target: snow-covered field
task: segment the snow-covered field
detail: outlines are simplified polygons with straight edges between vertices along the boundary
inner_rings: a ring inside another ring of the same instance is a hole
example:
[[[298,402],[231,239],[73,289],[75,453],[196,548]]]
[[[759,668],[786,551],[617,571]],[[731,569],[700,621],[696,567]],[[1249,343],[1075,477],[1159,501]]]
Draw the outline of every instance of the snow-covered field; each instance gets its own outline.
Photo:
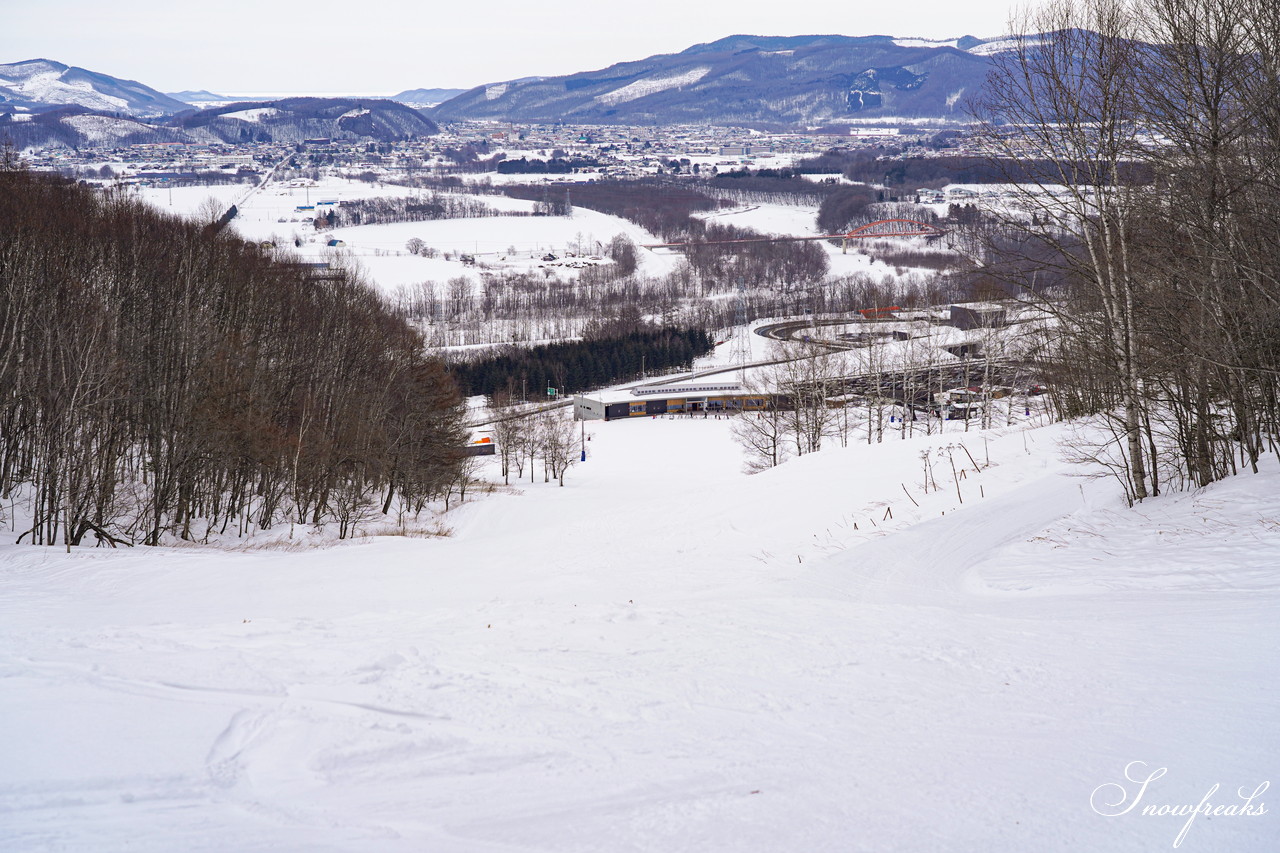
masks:
[[[816,225],[818,205],[752,204],[700,216],[707,221],[755,229],[762,234],[782,236],[817,236],[821,234]],[[862,254],[860,240],[850,241],[846,247],[823,240],[814,242],[827,253],[830,276],[845,276],[860,273],[868,273],[897,278],[898,274],[895,269],[867,254]],[[918,240],[881,238],[878,242],[898,245],[905,249],[928,251],[935,248]],[[941,211],[945,215],[945,205],[940,205]]]
[[[345,227],[324,233],[323,237],[343,240],[342,255],[356,259],[380,289],[387,290],[428,280],[443,282],[458,275],[478,279],[478,270],[456,259],[463,254],[472,255],[484,268],[525,272],[539,269],[542,257],[549,253],[562,258],[567,248],[581,246],[584,253],[599,254],[616,234],[625,234],[637,243],[655,241],[654,237],[623,219],[580,208],[570,217],[492,217]],[[662,275],[674,267],[677,259],[638,251],[641,274]],[[454,255],[454,260],[414,256],[405,249],[406,242],[415,237],[440,252]],[[304,245],[303,254],[323,257],[329,251],[321,243]],[[571,268],[552,266],[563,277],[573,276]]]
[[[571,471],[564,489],[538,482],[483,496],[446,515],[450,538],[381,538],[322,550],[54,549],[7,545],[0,551],[0,849],[91,851],[1130,851],[1171,849],[1188,818],[1140,814],[1148,806],[1230,806],[1274,777],[1280,752],[1275,671],[1280,643],[1280,467],[1125,509],[1112,482],[1075,478],[1058,453],[1067,428],[944,436],[829,449],[747,478],[725,420],[680,418],[590,425],[589,460]],[[1180,845],[1182,851],[1272,851],[1280,832],[1273,812],[1195,817]],[[922,489],[927,449],[939,490]]]
[[[185,186],[168,189],[162,186],[134,187],[130,191],[159,210],[184,216],[196,215],[201,206],[210,198],[216,199],[224,210],[250,193],[254,188],[251,183]]]
[[[249,185],[139,189],[135,191],[158,208],[193,215],[210,196],[225,205],[239,204],[234,230],[247,239],[273,242],[314,259],[332,259],[337,253],[355,262],[373,284],[386,293],[425,281],[444,282],[461,275],[479,282],[478,269],[462,264],[459,255],[471,255],[491,269],[537,270],[543,255],[579,251],[599,254],[615,235],[624,234],[639,246],[660,242],[657,237],[626,220],[577,206],[572,217],[506,216],[348,227],[317,233],[310,224],[319,210],[297,210],[324,200],[345,201],[377,197],[413,195],[417,191],[396,185],[381,185],[329,175],[312,186],[290,186],[276,182],[258,191]],[[817,205],[751,204],[703,216],[711,221],[751,228],[769,235],[816,236]],[[850,245],[845,252],[839,245],[818,242],[828,256],[830,276],[870,273],[897,279],[899,272]],[[673,271],[683,258],[678,252],[639,251],[639,274],[658,278]],[[501,211],[523,212],[533,209],[534,203],[500,196],[479,195],[474,198]],[[428,259],[410,254],[404,246],[414,236],[442,254]],[[342,240],[342,247],[328,247],[330,239]],[[900,241],[904,247],[920,248],[918,243]],[[573,272],[560,269],[562,277]]]
[[[598,254],[616,234],[625,234],[638,244],[657,242],[654,236],[625,220],[579,207],[571,217],[503,216],[347,227],[316,233],[310,224],[317,210],[296,210],[326,200],[344,201],[377,197],[413,195],[417,191],[394,185],[379,185],[329,176],[310,187],[293,187],[272,183],[241,204],[233,226],[242,237],[254,240],[270,240],[310,258],[327,259],[339,254],[356,262],[375,286],[386,292],[425,281],[444,282],[461,275],[478,281],[477,268],[464,265],[458,256],[468,253],[493,270],[535,271],[546,253],[562,256],[571,247]],[[484,194],[473,198],[500,211],[525,212],[535,207],[532,202]],[[660,276],[673,269],[677,259],[641,252],[641,274]],[[412,255],[404,247],[415,236],[442,254],[434,259]],[[165,207],[168,198],[164,190],[151,190],[149,197],[158,207]],[[207,194],[178,200],[175,204],[187,203],[192,212]],[[342,240],[342,247],[329,248],[327,244],[331,239]],[[560,269],[561,276],[573,275],[571,270]]]

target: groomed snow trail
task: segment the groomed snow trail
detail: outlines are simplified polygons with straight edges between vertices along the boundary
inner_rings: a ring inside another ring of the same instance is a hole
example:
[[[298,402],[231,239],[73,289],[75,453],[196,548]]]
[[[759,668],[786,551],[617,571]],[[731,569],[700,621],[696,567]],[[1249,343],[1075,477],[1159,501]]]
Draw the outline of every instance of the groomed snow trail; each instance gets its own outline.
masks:
[[[1274,778],[1280,745],[1275,729],[1280,544],[1280,471],[1268,471],[1127,510],[1108,481],[1078,479],[1058,457],[1056,428],[1004,435],[965,433],[828,450],[746,478],[724,420],[648,420],[591,426],[590,461],[571,471],[566,488],[529,482],[450,512],[450,539],[383,539],[303,553],[179,549],[58,551],[5,545],[0,560],[0,850],[617,851],[1048,851],[1169,849],[1186,818],[1097,815],[1089,795],[1139,760],[1169,771],[1146,795],[1154,803],[1197,803],[1214,782],[1226,793]],[[1180,850],[1271,851],[1278,830],[1272,816],[1197,819]],[[921,452],[929,449],[939,489],[924,491]],[[957,486],[944,453],[966,472]]]

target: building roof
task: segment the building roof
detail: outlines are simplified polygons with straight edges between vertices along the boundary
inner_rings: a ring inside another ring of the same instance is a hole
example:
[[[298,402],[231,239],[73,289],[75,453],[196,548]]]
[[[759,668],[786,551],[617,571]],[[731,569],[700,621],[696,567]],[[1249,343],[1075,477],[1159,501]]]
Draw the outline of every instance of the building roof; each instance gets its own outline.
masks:
[[[613,389],[576,395],[608,405],[625,402],[642,402],[655,399],[696,397],[701,396],[733,396],[750,393],[741,383],[730,381],[705,379],[671,383],[649,384],[628,388]]]

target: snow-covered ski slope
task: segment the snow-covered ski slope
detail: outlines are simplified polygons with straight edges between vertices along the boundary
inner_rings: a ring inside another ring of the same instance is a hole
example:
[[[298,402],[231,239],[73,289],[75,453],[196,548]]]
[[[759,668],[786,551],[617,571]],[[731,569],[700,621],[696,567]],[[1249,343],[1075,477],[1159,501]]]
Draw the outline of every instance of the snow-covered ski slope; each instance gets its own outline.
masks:
[[[564,489],[538,482],[479,498],[446,516],[454,535],[443,539],[382,538],[320,550],[58,549],[5,545],[0,557],[0,850],[24,851],[826,851],[1154,851],[1171,849],[1188,818],[1140,814],[1142,807],[1191,804],[1230,805],[1278,774],[1276,651],[1280,646],[1280,467],[1125,509],[1111,481],[1081,479],[1060,457],[1061,426],[999,434],[963,433],[826,450],[747,478],[725,422],[709,418],[593,424],[587,462],[571,471]],[[1180,851],[1274,851],[1280,827],[1273,809],[1262,815],[1195,817]],[[1138,778],[1165,767],[1133,811],[1109,817],[1118,782],[1134,797]],[[927,449],[939,490],[922,489]]]

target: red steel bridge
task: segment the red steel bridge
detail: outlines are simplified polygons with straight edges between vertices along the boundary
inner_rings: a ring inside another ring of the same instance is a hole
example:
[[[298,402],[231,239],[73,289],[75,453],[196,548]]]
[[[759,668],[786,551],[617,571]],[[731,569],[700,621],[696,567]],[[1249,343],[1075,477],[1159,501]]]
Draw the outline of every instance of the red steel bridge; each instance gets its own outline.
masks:
[[[863,225],[847,233],[815,236],[788,236],[717,240],[651,244],[644,244],[643,248],[654,249],[686,250],[690,246],[728,246],[757,243],[830,240],[839,238],[842,242],[842,251],[847,248],[847,240],[900,237],[922,237],[928,239],[935,239],[947,233],[944,229],[928,223],[901,218],[880,220]]]

